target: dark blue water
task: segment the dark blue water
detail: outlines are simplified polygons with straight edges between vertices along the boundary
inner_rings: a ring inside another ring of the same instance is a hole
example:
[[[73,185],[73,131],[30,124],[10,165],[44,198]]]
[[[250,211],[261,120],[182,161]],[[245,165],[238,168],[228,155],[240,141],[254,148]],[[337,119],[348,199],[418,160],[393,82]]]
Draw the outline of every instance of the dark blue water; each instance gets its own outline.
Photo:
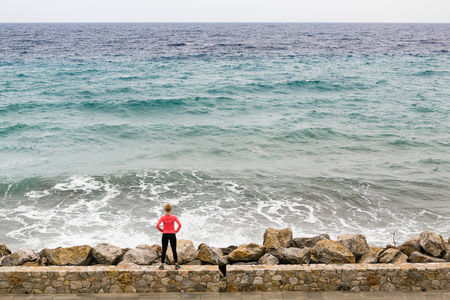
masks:
[[[218,246],[261,241],[265,227],[292,228],[296,237],[326,232],[334,236],[343,233],[364,233],[372,244],[391,243],[393,232],[401,241],[426,229],[450,236],[449,198],[450,170],[450,24],[0,24],[0,241],[13,248],[27,245],[37,249],[54,246],[106,242],[124,246],[157,242],[160,234],[154,227],[165,203],[171,202],[184,227],[179,237]]]

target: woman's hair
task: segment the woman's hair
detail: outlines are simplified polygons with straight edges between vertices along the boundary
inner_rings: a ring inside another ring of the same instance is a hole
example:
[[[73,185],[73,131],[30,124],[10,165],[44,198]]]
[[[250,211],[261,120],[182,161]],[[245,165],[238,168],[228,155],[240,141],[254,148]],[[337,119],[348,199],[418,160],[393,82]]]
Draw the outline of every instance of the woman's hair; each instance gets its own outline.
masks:
[[[166,212],[170,212],[172,209],[172,205],[170,204],[166,204],[164,207],[164,208]]]

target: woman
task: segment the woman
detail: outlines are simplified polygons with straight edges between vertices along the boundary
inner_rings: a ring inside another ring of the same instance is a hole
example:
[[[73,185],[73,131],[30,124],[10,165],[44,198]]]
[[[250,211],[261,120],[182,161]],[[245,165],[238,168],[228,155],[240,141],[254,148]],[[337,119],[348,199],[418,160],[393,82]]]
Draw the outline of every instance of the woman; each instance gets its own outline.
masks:
[[[162,216],[159,220],[156,226],[158,230],[163,233],[162,240],[162,249],[161,264],[159,268],[160,270],[164,270],[164,265],[168,243],[170,241],[171,246],[176,270],[180,269],[178,262],[176,250],[176,234],[181,228],[181,224],[177,217],[171,214],[172,209],[172,205],[166,204],[164,208],[166,212],[166,215]],[[178,225],[176,231],[174,225],[175,221]],[[159,227],[162,222],[163,224],[163,228]]]

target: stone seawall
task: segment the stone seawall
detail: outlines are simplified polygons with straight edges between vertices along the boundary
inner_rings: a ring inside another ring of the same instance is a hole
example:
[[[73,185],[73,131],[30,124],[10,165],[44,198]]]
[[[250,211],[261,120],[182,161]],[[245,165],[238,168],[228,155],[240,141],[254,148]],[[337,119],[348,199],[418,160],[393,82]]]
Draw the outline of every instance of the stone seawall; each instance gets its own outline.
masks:
[[[154,267],[142,267],[138,266],[128,267],[106,266],[95,266],[75,267],[71,266],[57,267],[0,267],[0,294],[27,294],[31,293],[58,294],[85,293],[142,293],[165,292],[215,292],[226,291],[226,280],[217,266],[183,266],[183,270],[175,270],[171,266],[162,271]]]
[[[333,265],[305,265],[249,266],[227,266],[227,291],[231,292],[270,291],[333,291],[340,290],[363,291],[417,291],[440,290],[450,290],[450,263],[426,264],[415,264],[408,263],[404,264],[355,264]]]
[[[274,266],[262,265],[251,266],[239,265],[227,266],[225,277],[217,266],[185,266],[180,270],[174,270],[172,266],[161,272],[154,267],[146,266],[121,267],[113,266],[57,267],[53,266],[43,267],[0,267],[0,294],[17,294],[40,293],[50,294],[89,293],[141,293],[164,292],[231,292],[272,291],[325,291],[342,290],[365,291],[411,291],[450,290],[450,263],[422,264],[406,264],[357,264],[331,265],[278,265]]]

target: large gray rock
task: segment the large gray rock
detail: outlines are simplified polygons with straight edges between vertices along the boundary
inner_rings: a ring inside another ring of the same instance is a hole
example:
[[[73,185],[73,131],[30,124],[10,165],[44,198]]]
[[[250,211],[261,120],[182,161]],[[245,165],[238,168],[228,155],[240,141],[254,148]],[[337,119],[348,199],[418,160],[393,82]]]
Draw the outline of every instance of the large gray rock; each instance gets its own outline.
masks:
[[[150,265],[154,263],[158,258],[159,256],[157,252],[153,250],[147,249],[136,249],[138,248],[127,251],[124,255],[120,263],[118,265],[122,266],[131,265]]]
[[[445,260],[448,262],[450,262],[450,244],[446,244],[446,253],[443,258]]]
[[[278,247],[282,247],[286,248],[289,247],[293,247],[294,245],[292,230],[290,228],[286,228],[282,230],[279,230],[271,228],[267,228],[264,234],[264,241],[263,243],[266,248],[266,249],[274,247],[276,248]]]
[[[408,239],[405,243],[400,246],[400,250],[406,255],[409,256],[414,252],[420,252],[422,251],[422,247],[420,245],[420,236],[416,236]]]
[[[332,264],[338,264],[355,263],[355,258],[348,248],[337,242],[330,240],[324,240],[317,242],[314,248],[317,252],[318,259],[319,263]]]
[[[410,255],[409,260],[412,263],[437,263],[446,262],[446,260],[438,258],[433,257],[419,252],[414,252]]]
[[[278,259],[274,256],[268,253],[267,253],[261,257],[258,261],[258,264],[261,265],[277,265],[280,263]]]
[[[295,246],[298,248],[312,248],[316,245],[318,241],[325,240],[330,240],[330,236],[327,234],[320,234],[320,235],[312,237],[299,238],[295,238],[294,241]]]
[[[303,248],[303,249],[292,247],[294,248],[285,248],[282,247],[278,248],[271,248],[269,249],[269,253],[276,257],[282,264],[309,264],[310,262],[311,256],[311,252],[309,248]]]
[[[434,233],[430,231],[425,231],[420,234],[420,244],[421,246],[426,252],[434,257],[440,257],[444,255],[446,250],[445,242],[444,241],[441,235]]]
[[[0,264],[0,266],[17,266],[21,265],[21,261],[19,256],[16,252],[3,257],[2,258]]]
[[[223,256],[222,251],[218,248],[209,247],[209,246],[203,243],[199,245],[198,258],[202,261],[209,264],[218,265],[225,265],[228,263],[227,259]]]
[[[0,265],[3,266],[17,266],[22,265],[29,262],[35,262],[37,261],[39,257],[31,248],[27,247],[24,247],[11,254],[4,256],[1,261]]]
[[[181,264],[185,264],[187,263],[198,259],[198,253],[192,241],[180,239],[181,240],[177,240],[177,249],[178,263]],[[168,249],[166,255],[166,260],[168,264],[175,264],[171,247],[169,244]]]
[[[266,249],[263,245],[253,244],[255,243],[251,243],[249,244],[245,244],[241,245],[233,251],[227,256],[228,261],[232,263],[237,262],[248,262],[257,261],[265,254],[266,250]]]
[[[123,254],[123,250],[119,247],[106,243],[102,243],[92,248],[92,255],[95,260],[100,264],[109,265],[114,265],[118,263]]]
[[[360,234],[342,234],[344,235],[339,235],[337,238],[337,242],[338,242],[350,250],[355,257],[357,259],[362,256],[365,252],[369,251],[369,247],[367,243],[367,241],[364,235]]]
[[[361,256],[357,261],[359,263],[370,264],[379,262],[378,261],[378,259],[380,254],[383,250],[383,248],[379,247],[370,247],[369,245],[369,251],[368,251]]]
[[[394,248],[389,248],[385,250],[379,255],[379,263],[391,263],[393,264],[406,263],[408,258],[400,249]]]
[[[45,258],[50,265],[62,266],[66,265],[79,266],[84,266],[89,264],[91,260],[91,246],[84,245],[82,246],[76,246],[65,248],[59,247],[55,249],[43,249],[40,254],[41,258]]]
[[[8,247],[4,244],[0,244],[0,258],[7,255],[11,254],[11,252]]]

